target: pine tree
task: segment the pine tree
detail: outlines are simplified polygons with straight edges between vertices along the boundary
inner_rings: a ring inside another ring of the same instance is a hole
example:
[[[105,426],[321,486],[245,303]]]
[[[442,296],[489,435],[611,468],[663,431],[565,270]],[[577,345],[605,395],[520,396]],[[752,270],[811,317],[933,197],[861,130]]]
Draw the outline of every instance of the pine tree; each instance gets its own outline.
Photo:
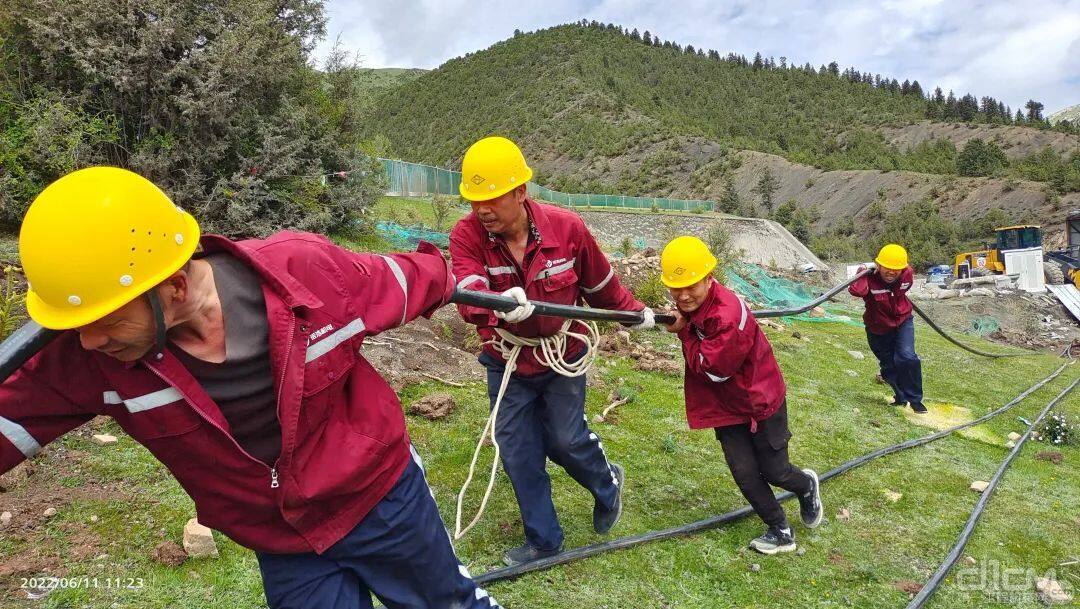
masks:
[[[630,38],[635,41],[640,41],[641,39],[639,32],[637,28],[633,28],[632,32],[630,34]]]
[[[755,71],[761,69],[764,65],[763,59],[761,53],[759,52],[755,54],[752,67]]]
[[[1038,122],[1043,120],[1042,112],[1044,108],[1044,104],[1030,99],[1025,105],[1027,112],[1027,122]]]
[[[752,191],[760,196],[762,203],[766,210],[767,214],[771,216],[773,211],[773,197],[780,186],[778,181],[767,166],[763,171],[757,183]]]
[[[642,36],[642,42],[647,45],[652,45],[652,38],[651,33],[647,30],[645,30]]]
[[[725,176],[723,190],[718,204],[721,212],[733,214],[737,214],[742,206],[741,198],[736,189],[733,175],[729,171]]]

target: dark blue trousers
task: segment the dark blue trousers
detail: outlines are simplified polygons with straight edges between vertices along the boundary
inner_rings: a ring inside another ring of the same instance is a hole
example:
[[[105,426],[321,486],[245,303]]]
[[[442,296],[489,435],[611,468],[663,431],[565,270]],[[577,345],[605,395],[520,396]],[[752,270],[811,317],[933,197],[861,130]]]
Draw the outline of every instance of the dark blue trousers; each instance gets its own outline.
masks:
[[[502,462],[514,489],[522,518],[527,543],[541,550],[561,548],[564,537],[551,496],[551,485],[545,462],[549,458],[592,494],[595,500],[606,509],[613,509],[618,495],[617,483],[598,436],[588,428],[584,410],[586,383],[585,375],[569,379],[553,372],[529,377],[511,376],[496,419],[495,435],[500,447]],[[488,393],[493,408],[505,367],[500,361],[484,353],[479,359],[487,368]]]
[[[867,330],[869,346],[879,361],[882,376],[893,389],[898,403],[922,403],[923,397],[921,361],[915,352],[915,339],[913,318],[909,318],[894,330],[885,334],[875,334]]]
[[[349,534],[322,554],[257,554],[269,609],[350,609],[373,608],[372,593],[388,608],[430,609],[447,608],[489,609],[500,606],[474,583],[467,569],[458,560],[425,478],[418,455],[413,451],[413,460],[393,488]]]

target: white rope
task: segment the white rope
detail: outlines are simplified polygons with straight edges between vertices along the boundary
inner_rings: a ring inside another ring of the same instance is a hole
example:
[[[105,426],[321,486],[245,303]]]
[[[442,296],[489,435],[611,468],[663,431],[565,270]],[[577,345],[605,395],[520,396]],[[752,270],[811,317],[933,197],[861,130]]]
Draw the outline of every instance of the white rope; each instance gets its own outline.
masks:
[[[531,348],[538,363],[563,376],[577,377],[585,374],[597,356],[599,341],[599,330],[594,322],[585,323],[579,320],[566,320],[558,332],[552,336],[531,338],[517,336],[501,328],[495,328],[498,337],[488,341],[505,360],[506,364],[496,399],[474,452],[467,477],[458,495],[457,503],[454,540],[460,539],[479,521],[485,510],[493,489],[501,452],[495,433],[495,426],[500,406],[512,374],[516,369],[518,358],[524,348]],[[489,475],[489,481],[477,513],[465,528],[461,527],[464,496],[472,481],[484,439],[490,435],[495,451]],[[570,338],[577,338],[584,343],[586,350],[582,358],[574,362],[566,361],[564,352]],[[585,333],[569,331],[575,321],[585,327]]]

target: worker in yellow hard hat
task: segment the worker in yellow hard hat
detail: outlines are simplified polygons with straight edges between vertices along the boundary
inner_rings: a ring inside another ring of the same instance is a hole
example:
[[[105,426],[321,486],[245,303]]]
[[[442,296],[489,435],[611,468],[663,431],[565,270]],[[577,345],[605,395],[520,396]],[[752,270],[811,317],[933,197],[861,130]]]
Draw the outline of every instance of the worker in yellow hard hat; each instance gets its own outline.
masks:
[[[18,247],[28,283],[27,310],[35,322],[61,333],[0,386],[0,475],[38,452],[42,446],[99,415],[108,416],[165,464],[193,499],[200,522],[256,552],[269,608],[369,606],[372,592],[389,606],[494,607],[457,560],[415,451],[410,445],[399,400],[384,379],[364,360],[360,347],[365,337],[402,324],[447,303],[454,286],[447,263],[437,249],[382,256],[349,252],[319,235],[291,232],[241,242],[201,233],[196,220],[145,177],[115,167],[92,167],[70,173],[45,188],[30,206],[22,224]]]
[[[514,487],[525,530],[525,544],[507,551],[503,560],[511,565],[549,556],[560,551],[564,537],[551,496],[551,487],[546,465],[548,458],[562,467],[594,496],[593,527],[597,533],[608,533],[620,518],[625,474],[620,464],[609,462],[597,434],[590,430],[584,415],[586,380],[584,374],[565,376],[555,371],[566,367],[549,365],[552,358],[576,364],[585,354],[584,342],[562,331],[563,319],[534,315],[530,299],[574,306],[583,300],[593,307],[641,312],[641,322],[631,329],[646,329],[654,325],[653,312],[626,290],[579,214],[532,200],[526,187],[533,174],[517,144],[504,137],[486,137],[473,144],[464,155],[459,192],[472,206],[473,212],[458,222],[450,233],[450,254],[459,289],[503,294],[516,300],[520,306],[504,313],[459,304],[459,311],[466,321],[476,325],[485,345],[480,360],[488,370],[488,386],[495,418],[495,434],[505,470]],[[505,351],[495,347],[508,334],[524,340],[548,340],[548,348],[523,348],[511,364]],[[499,390],[505,374],[509,374],[504,391]],[[565,342],[556,342],[558,335],[566,336]]]
[[[792,492],[799,498],[801,519],[809,529],[819,525],[823,515],[817,474],[812,470],[801,470],[790,463],[788,454],[789,432],[785,382],[767,338],[743,300],[716,280],[712,274],[718,262],[704,242],[694,236],[681,236],[668,243],[661,254],[662,279],[676,304],[676,322],[667,328],[680,337],[685,363],[684,397],[688,423],[692,429],[713,428],[733,477],[741,492],[767,526],[765,533],[749,543],[751,548],[767,555],[796,550],[794,533],[771,487],[776,486]]]
[[[864,321],[869,345],[879,362],[881,377],[894,390],[893,403],[899,406],[910,406],[914,412],[921,414],[928,412],[923,403],[921,361],[915,351],[914,327],[912,314],[913,306],[907,294],[912,285],[914,274],[908,259],[908,253],[902,245],[890,243],[880,249],[871,272],[850,285],[848,290],[852,295],[863,299],[865,303]],[[858,271],[864,272],[868,266],[861,266]]]

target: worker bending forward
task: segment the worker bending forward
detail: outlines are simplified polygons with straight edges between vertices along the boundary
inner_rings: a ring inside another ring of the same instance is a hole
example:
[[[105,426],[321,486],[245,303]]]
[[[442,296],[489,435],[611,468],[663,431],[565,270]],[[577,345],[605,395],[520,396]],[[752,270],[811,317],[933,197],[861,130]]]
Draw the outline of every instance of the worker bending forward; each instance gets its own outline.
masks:
[[[881,375],[894,392],[894,404],[902,407],[909,404],[913,411],[920,414],[927,413],[923,400],[921,361],[915,351],[915,341],[912,303],[907,294],[912,285],[914,273],[908,262],[908,254],[902,246],[889,243],[881,249],[876,259],[876,270],[852,283],[848,288],[851,295],[864,299],[865,309],[863,317],[869,345],[879,362]]]
[[[788,444],[792,436],[788,424],[785,383],[768,340],[744,302],[712,277],[717,261],[706,245],[694,236],[677,237],[665,247],[661,255],[662,279],[676,303],[676,322],[667,328],[679,336],[685,361],[684,395],[688,422],[692,429],[713,428],[737,486],[767,527],[766,533],[750,542],[751,548],[767,555],[796,550],[794,534],[770,484],[792,492],[798,497],[802,522],[811,529],[819,525],[823,514],[817,474],[812,470],[795,468],[789,461]]]

